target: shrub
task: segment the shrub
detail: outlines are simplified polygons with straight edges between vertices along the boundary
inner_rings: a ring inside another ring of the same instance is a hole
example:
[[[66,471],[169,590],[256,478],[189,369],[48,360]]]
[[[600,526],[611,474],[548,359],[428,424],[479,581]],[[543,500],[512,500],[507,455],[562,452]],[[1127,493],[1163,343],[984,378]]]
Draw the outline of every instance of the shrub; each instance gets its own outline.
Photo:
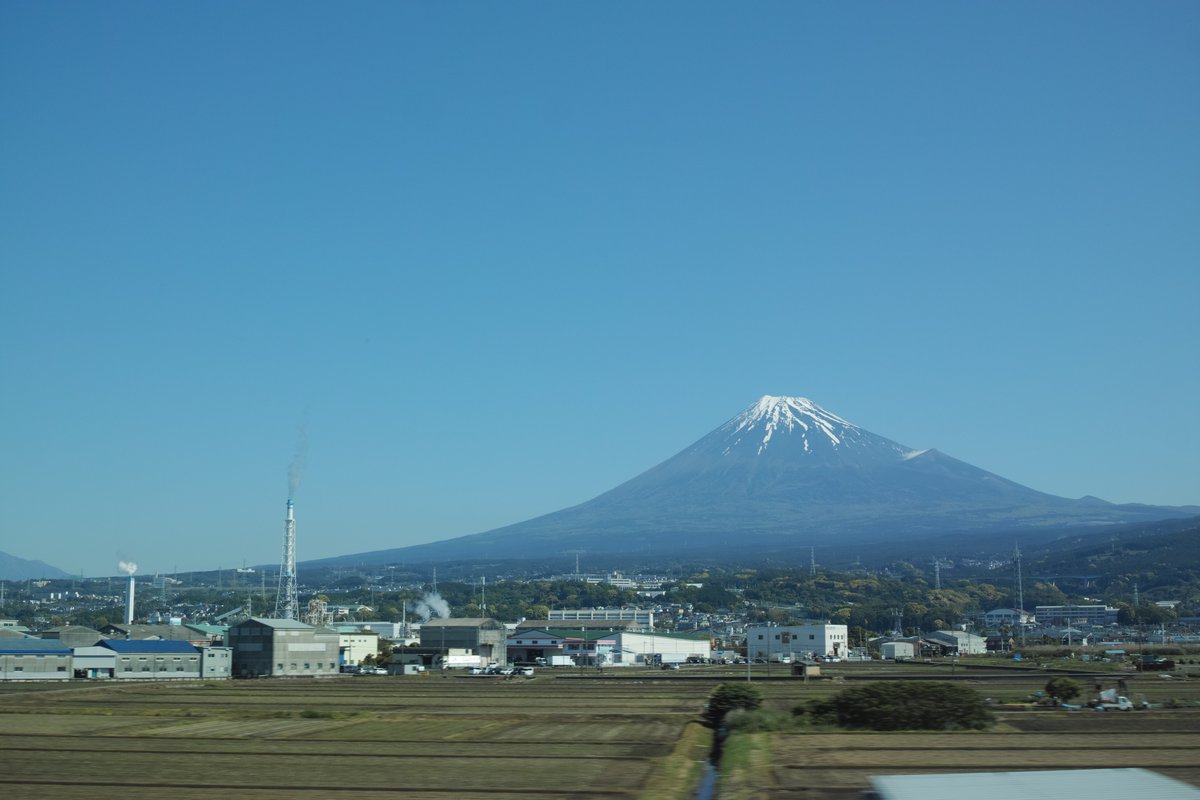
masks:
[[[1068,677],[1062,676],[1052,678],[1048,681],[1045,687],[1045,693],[1061,702],[1067,702],[1079,696],[1082,690],[1080,684],[1076,681]]]
[[[304,709],[299,716],[305,719],[334,719],[334,713],[330,711],[324,711],[312,709]]]
[[[885,681],[845,690],[827,700],[812,702],[806,710],[818,721],[831,723],[846,728],[878,730],[936,730],[981,729],[991,724],[993,718],[982,697],[971,689],[947,682],[915,682]]]
[[[715,687],[709,697],[709,701],[704,713],[705,723],[711,727],[715,728],[720,726],[726,714],[735,709],[744,709],[753,710],[761,707],[762,701],[761,691],[757,687],[747,683],[723,683]]]

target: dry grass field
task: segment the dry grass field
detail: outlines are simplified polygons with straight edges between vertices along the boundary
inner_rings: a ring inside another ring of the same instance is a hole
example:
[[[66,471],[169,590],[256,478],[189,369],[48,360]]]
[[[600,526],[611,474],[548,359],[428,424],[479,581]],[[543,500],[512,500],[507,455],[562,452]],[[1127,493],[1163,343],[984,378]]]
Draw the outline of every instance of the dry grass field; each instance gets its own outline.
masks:
[[[121,798],[296,800],[412,798],[575,798],[580,796],[670,800],[694,797],[710,747],[710,732],[697,723],[708,694],[719,681],[746,679],[744,669],[699,667],[670,673],[614,670],[604,672],[547,671],[532,679],[506,680],[435,676],[398,678],[342,676],[325,680],[230,681],[153,684],[0,685],[0,795],[23,800]],[[753,675],[768,708],[785,711],[810,699],[827,696],[861,679],[958,679],[1000,704],[999,725],[985,733],[843,733],[814,729],[799,733],[736,734],[729,744],[718,791],[719,798],[851,798],[867,787],[869,775],[915,772],[1121,766],[1142,766],[1200,785],[1200,681],[1141,676],[1127,679],[1130,697],[1184,708],[1129,712],[1027,710],[1022,705],[1050,676],[1037,671],[947,669],[874,664],[837,666],[810,683],[756,666]]]
[[[98,684],[20,691],[8,686],[0,698],[0,793],[15,798],[68,800],[99,797],[250,798],[257,800],[320,798],[464,798],[571,797],[666,798],[691,796],[709,750],[709,733],[695,722],[710,686],[676,681],[535,680],[478,680],[434,677],[428,678],[340,678],[321,681],[244,681],[161,684]]]
[[[1182,706],[1130,712],[1108,712],[1023,708],[1020,704],[1049,680],[1047,673],[973,672],[965,675],[960,671],[954,677],[1012,710],[997,712],[998,723],[986,732],[927,733],[919,732],[860,733],[811,729],[800,732],[736,734],[728,744],[717,795],[720,800],[758,800],[768,798],[808,798],[812,800],[850,800],[869,788],[869,776],[890,774],[1121,767],[1143,767],[1200,786],[1200,681],[1165,680],[1154,674],[1127,678],[1128,696],[1162,706]],[[785,710],[805,700],[826,695],[865,674],[843,671],[847,682],[765,683],[767,706]],[[948,678],[947,674],[924,675],[911,665],[892,674],[873,674],[869,677]],[[1087,688],[1099,679],[1107,688],[1113,679],[1077,678]]]

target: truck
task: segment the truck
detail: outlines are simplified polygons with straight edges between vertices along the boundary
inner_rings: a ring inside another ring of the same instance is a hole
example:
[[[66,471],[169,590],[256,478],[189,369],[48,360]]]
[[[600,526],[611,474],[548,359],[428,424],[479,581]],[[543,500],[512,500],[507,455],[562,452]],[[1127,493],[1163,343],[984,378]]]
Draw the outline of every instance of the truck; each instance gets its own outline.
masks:
[[[487,660],[484,656],[473,655],[447,654],[440,657],[439,661],[441,669],[468,669],[485,667],[487,664]]]
[[[572,667],[576,665],[573,657],[564,655],[551,655],[549,658],[548,665],[552,667],[568,666]]]
[[[1114,710],[1129,711],[1134,710],[1135,706],[1126,696],[1117,696],[1108,701],[1100,701],[1091,706],[1095,709],[1101,711]]]
[[[1088,704],[1091,708],[1100,711],[1116,710],[1125,711],[1131,711],[1137,708],[1147,708],[1148,704],[1144,703],[1136,704],[1123,695],[1118,695],[1115,689],[1101,691],[1097,699]]]

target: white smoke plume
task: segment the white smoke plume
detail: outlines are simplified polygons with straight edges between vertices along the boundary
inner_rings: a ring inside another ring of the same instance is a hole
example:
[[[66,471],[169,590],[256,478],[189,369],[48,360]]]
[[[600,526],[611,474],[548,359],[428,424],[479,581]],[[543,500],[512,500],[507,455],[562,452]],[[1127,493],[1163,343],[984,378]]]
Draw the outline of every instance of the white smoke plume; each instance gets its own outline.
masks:
[[[288,499],[295,499],[307,464],[307,412],[297,428],[297,442],[296,449],[288,468]]]
[[[424,595],[421,600],[416,603],[414,610],[422,622],[428,622],[432,617],[450,618],[450,607],[440,594],[431,592]]]
[[[128,575],[132,575],[138,570],[138,565],[134,562],[129,562],[122,560],[118,562],[118,569]]]

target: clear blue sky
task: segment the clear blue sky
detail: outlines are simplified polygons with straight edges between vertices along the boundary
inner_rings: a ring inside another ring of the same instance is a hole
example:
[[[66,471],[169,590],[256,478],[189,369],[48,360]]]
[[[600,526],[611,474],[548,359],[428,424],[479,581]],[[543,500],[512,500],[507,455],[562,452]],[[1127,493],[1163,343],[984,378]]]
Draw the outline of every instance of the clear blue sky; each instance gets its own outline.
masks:
[[[300,561],[475,533],[587,500],[671,456],[765,394],[804,395],[856,424],[915,448],[931,447],[1046,492],[1163,504],[1200,503],[1200,6],[1194,2],[1087,2],[1047,3],[294,3],[5,3],[0,6],[0,550],[91,575],[115,573],[118,558],[139,561],[142,573],[278,562],[288,466],[304,425],[309,457],[297,504]]]

